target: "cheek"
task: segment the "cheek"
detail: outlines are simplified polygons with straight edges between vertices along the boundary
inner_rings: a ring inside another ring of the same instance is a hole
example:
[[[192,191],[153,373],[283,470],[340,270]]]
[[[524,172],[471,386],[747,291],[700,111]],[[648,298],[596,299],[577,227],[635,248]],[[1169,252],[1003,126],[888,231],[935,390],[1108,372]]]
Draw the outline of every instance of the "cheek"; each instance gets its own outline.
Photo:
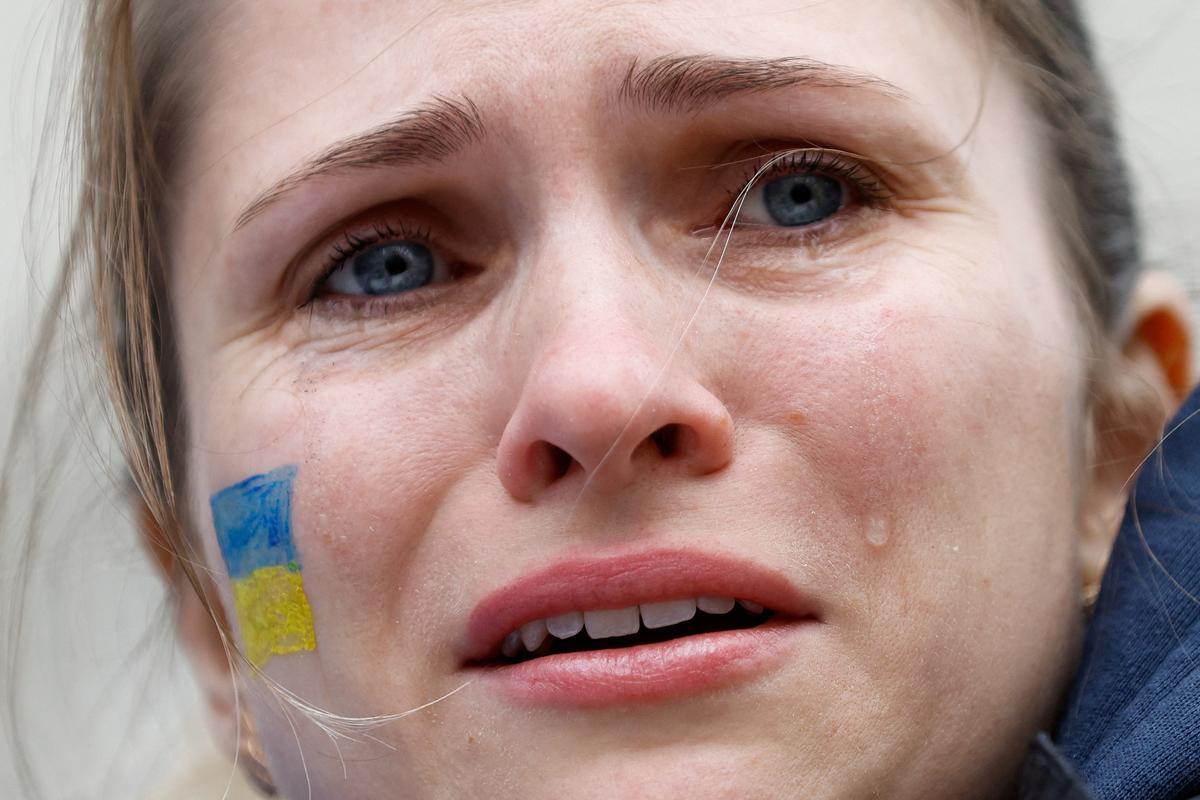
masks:
[[[425,528],[437,509],[443,489],[468,452],[464,429],[470,427],[466,405],[450,402],[442,390],[424,388],[418,374],[415,378],[374,380],[367,378],[327,384],[316,395],[308,421],[303,462],[311,486],[300,511],[309,522],[314,547],[320,548],[335,569],[345,570],[344,579],[381,554],[383,549],[406,545],[412,534]]]
[[[217,362],[214,369],[196,371],[188,377],[188,414],[191,460],[202,468],[200,472],[190,471],[195,475],[207,475],[210,468],[222,479],[229,477],[229,481],[211,484],[213,491],[252,472],[279,465],[266,465],[258,456],[285,451],[294,452],[303,438],[309,407],[308,398],[302,387],[290,377],[282,360],[266,353],[249,362],[239,359]],[[212,378],[212,373],[230,377]]]
[[[228,365],[226,375],[259,375],[252,385],[213,385],[194,402],[194,440],[190,468],[198,489],[192,505],[214,564],[219,562],[208,504],[210,494],[246,478],[287,464],[297,467],[291,506],[293,538],[301,556],[304,585],[312,608],[321,659],[344,657],[364,666],[376,664],[401,642],[392,628],[400,619],[438,619],[437,593],[413,591],[412,576],[429,555],[421,550],[431,544],[421,533],[431,526],[444,503],[446,491],[481,463],[492,463],[479,455],[487,437],[479,430],[478,392],[471,364],[420,362],[387,368],[385,359],[376,357],[368,363],[345,358],[335,369],[310,364]],[[428,614],[414,610],[429,602]]]
[[[1076,439],[1079,365],[1050,310],[1044,329],[1029,325],[1025,312],[976,288],[970,302],[913,283],[831,311],[793,309],[741,320],[739,366],[734,416],[753,426],[745,452],[774,484],[763,494],[794,522],[786,544],[831,607],[827,619],[847,658],[837,670],[862,698],[886,687],[873,711],[917,727],[911,708],[922,708],[945,729],[929,736],[978,736],[966,708],[1008,719],[1004,698],[1043,696],[1058,678],[1057,666],[1069,650],[1074,542],[1072,452]],[[862,729],[866,741],[877,742],[871,730]]]
[[[772,365],[741,378],[755,392],[741,395],[749,416],[761,418],[788,437],[803,461],[811,461],[819,484],[834,481],[845,513],[860,517],[886,509],[897,510],[930,498],[931,489],[944,488],[947,477],[965,478],[982,463],[1004,463],[1001,453],[1012,455],[1013,439],[1054,433],[1052,425],[1062,421],[1061,368],[1023,346],[1007,320],[983,321],[951,318],[917,305],[895,299],[840,312],[838,321],[797,330],[781,319],[771,323],[771,349],[738,362]]]
[[[928,369],[937,358],[925,341],[908,334],[913,328],[902,312],[879,307],[866,310],[857,324],[847,328],[853,332],[822,356],[831,367],[821,392],[812,396],[816,406],[808,416],[814,423],[814,435],[825,440],[824,452],[830,474],[840,476],[843,483],[854,488],[842,494],[846,510],[858,516],[878,514],[885,508],[893,508],[924,476],[937,471],[947,452],[941,446],[945,431],[938,410],[949,400],[944,371],[941,378]]]
[[[382,610],[406,591],[404,576],[395,574],[397,565],[413,565],[422,544],[430,544],[420,535],[432,525],[445,504],[446,492],[483,461],[481,444],[487,440],[480,429],[479,393],[470,366],[455,367],[447,361],[386,370],[376,364],[369,370],[344,369],[335,374],[315,376],[306,420],[302,464],[307,491],[297,502],[297,516],[305,522],[306,543],[321,573],[313,577],[336,591],[330,593],[330,603],[343,598],[354,607],[342,610],[360,619],[391,619],[395,614],[376,615],[362,607],[364,599]]]
[[[1072,556],[1073,449],[1076,445],[1080,374],[1066,315],[1053,308],[1022,309],[994,285],[957,286],[909,279],[828,310],[816,306],[724,315],[736,321],[731,361],[741,366],[725,387],[736,417],[755,430],[745,452],[759,464],[758,474],[775,476],[772,496],[797,523],[798,554],[818,547],[825,558],[841,563],[878,589],[878,602],[901,603],[896,612],[919,614],[931,605],[950,607],[967,592],[991,596],[1025,590],[1042,576],[1061,580]]]

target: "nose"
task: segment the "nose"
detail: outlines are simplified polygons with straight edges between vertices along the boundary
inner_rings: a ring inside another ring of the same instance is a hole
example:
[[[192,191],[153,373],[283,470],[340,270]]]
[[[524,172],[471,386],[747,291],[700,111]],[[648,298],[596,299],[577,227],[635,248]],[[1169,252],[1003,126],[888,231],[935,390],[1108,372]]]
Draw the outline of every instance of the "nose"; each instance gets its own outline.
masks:
[[[547,349],[532,365],[513,413],[502,434],[498,452],[498,471],[503,486],[517,500],[529,501],[565,482],[578,481],[580,489],[613,494],[654,472],[681,477],[706,475],[724,468],[733,455],[733,421],[725,405],[692,375],[658,357],[631,335],[623,339],[610,330],[587,337],[578,334]]]

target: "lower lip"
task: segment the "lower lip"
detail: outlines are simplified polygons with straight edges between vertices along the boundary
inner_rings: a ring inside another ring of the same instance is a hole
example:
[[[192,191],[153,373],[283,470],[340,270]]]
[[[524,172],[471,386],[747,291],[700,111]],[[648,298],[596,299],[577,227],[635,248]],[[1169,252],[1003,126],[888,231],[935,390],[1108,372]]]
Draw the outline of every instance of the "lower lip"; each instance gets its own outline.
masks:
[[[764,675],[788,663],[790,651],[803,635],[813,633],[821,624],[813,618],[791,619],[776,617],[754,628],[686,636],[665,642],[604,650],[548,655],[520,663],[472,668],[483,683],[519,705],[559,708],[595,708],[634,703],[648,703],[736,685]]]

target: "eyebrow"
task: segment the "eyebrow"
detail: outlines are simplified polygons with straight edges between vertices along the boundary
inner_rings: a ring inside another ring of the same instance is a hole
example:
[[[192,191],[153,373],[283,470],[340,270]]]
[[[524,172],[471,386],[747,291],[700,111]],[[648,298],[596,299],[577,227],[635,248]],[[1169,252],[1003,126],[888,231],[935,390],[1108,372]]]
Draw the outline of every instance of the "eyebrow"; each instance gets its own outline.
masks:
[[[616,92],[618,103],[653,112],[672,114],[696,113],[730,96],[796,87],[870,89],[896,99],[907,99],[909,95],[892,83],[871,74],[809,58],[728,58],[709,55],[677,55],[658,57],[644,64],[632,60]],[[334,143],[258,195],[236,219],[233,229],[235,233],[302,184],[320,177],[357,169],[437,163],[484,139],[487,128],[477,106],[471,100],[435,97],[388,122]]]
[[[385,166],[400,166],[441,161],[485,137],[485,126],[477,106],[470,99],[456,100],[436,96],[432,101],[424,103],[381,125],[334,143],[256,197],[237,218],[233,230],[237,231],[301,184],[316,178],[351,170]]]
[[[909,99],[909,95],[897,86],[877,76],[815,59],[801,57],[767,58],[724,58],[707,55],[660,56],[643,65],[632,61],[617,92],[619,100],[648,110],[669,113],[695,113],[729,96],[795,87],[854,89],[867,88],[899,100]]]

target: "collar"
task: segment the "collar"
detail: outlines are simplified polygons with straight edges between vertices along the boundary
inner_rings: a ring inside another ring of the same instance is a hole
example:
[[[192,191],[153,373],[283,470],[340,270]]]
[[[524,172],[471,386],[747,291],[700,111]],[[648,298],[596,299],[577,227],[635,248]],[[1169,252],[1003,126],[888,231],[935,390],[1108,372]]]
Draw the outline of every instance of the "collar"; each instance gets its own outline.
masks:
[[[1095,800],[1069,762],[1056,748],[1046,733],[1039,733],[1031,743],[1027,756],[1023,764],[1017,800]]]

